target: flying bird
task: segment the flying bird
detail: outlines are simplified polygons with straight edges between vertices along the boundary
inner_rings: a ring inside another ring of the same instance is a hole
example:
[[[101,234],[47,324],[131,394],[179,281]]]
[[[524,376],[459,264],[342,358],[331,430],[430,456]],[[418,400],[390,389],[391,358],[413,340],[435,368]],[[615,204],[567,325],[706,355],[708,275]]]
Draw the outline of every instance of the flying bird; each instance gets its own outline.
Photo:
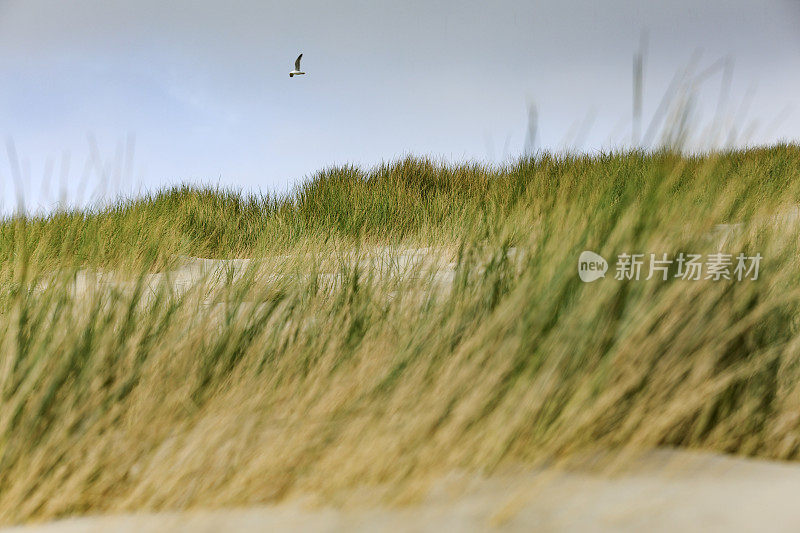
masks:
[[[292,77],[295,75],[302,75],[306,73],[301,71],[300,70],[300,62],[303,55],[302,52],[297,58],[295,62],[295,66],[294,70],[289,73],[289,76]]]

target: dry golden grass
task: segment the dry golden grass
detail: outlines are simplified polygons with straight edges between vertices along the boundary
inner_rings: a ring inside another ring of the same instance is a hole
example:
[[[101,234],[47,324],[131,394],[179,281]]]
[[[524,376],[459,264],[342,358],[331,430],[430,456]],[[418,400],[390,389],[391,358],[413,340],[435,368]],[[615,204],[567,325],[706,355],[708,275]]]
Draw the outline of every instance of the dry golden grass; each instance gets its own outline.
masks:
[[[181,189],[91,213],[59,213],[45,219],[9,218],[0,229],[0,524],[91,512],[250,505],[310,492],[334,502],[339,491],[365,486],[383,487],[374,497],[399,500],[412,496],[430,477],[456,469],[485,472],[506,464],[534,464],[590,451],[680,446],[794,460],[800,452],[800,372],[798,222],[790,214],[800,195],[800,147],[788,146],[687,158],[671,153],[563,157],[543,156],[503,169],[444,166],[413,158],[367,172],[349,168],[324,171],[288,198],[247,198],[228,192]],[[712,253],[720,251],[764,256],[757,281],[613,280],[613,259],[620,253]],[[180,291],[152,275],[178,269],[183,256],[256,258],[236,271],[221,269],[214,278],[199,276]],[[586,285],[576,276],[577,257],[583,249],[597,251],[611,262],[608,278]],[[75,274],[109,270],[128,283],[89,283],[76,290]],[[427,246],[423,265],[409,265],[403,252]],[[395,270],[374,266],[369,257],[393,257]],[[743,224],[716,233],[715,224]]]

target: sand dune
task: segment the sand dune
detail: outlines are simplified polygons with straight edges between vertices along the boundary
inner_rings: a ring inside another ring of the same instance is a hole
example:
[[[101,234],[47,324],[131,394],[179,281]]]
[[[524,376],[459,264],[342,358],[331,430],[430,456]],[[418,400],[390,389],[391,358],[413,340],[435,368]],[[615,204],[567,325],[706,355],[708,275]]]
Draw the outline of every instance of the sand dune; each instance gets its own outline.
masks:
[[[344,505],[337,507],[312,505],[309,500],[295,499],[277,505],[237,509],[188,511],[70,518],[60,521],[0,530],[27,533],[211,531],[241,532],[260,531],[482,531],[487,530],[532,531],[800,531],[800,511],[795,496],[800,493],[800,464],[770,462],[683,451],[661,451],[636,459],[614,475],[586,470],[529,470],[480,478],[458,472],[436,482],[419,502],[407,506],[383,507],[360,503],[358,496],[343,496]],[[358,258],[361,267],[385,275],[431,275],[431,282],[447,285],[454,277],[453,254],[431,249],[375,249]],[[164,282],[180,293],[200,281],[225,275],[240,276],[253,264],[249,259],[222,260],[183,257],[174,271],[152,274],[145,282],[152,292]],[[133,287],[134,281],[122,280],[112,273],[80,271],[75,279],[75,290],[82,293],[98,286]],[[285,265],[304,261],[296,256],[280,256],[265,259],[258,269],[274,276],[287,276]],[[334,260],[319,269],[323,276],[337,276]],[[728,238],[742,226],[718,227],[722,238]],[[509,252],[516,258],[516,249]]]
[[[350,501],[341,508],[315,507],[297,500],[278,505],[241,509],[140,514],[75,518],[51,523],[13,528],[1,531],[23,533],[128,532],[147,533],[163,532],[340,531],[474,531],[495,530],[518,531],[800,531],[800,517],[796,497],[800,492],[800,465],[746,459],[682,451],[659,451],[633,461],[629,466],[613,475],[554,469],[500,474],[485,478],[456,474],[438,481],[419,503],[401,507],[382,507],[366,506]]]

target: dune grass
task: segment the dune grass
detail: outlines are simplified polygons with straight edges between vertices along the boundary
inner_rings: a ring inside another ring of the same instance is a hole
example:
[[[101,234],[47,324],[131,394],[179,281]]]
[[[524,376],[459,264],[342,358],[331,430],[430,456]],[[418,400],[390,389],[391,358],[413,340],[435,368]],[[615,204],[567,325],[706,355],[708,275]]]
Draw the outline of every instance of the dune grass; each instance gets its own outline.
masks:
[[[505,465],[534,465],[584,452],[678,446],[790,460],[800,456],[800,264],[797,253],[800,224],[794,210],[800,200],[800,146],[779,146],[690,157],[668,152],[559,156],[543,154],[503,168],[441,164],[412,157],[367,171],[350,167],[323,170],[286,197],[250,196],[228,191],[179,187],[93,211],[9,218],[0,225],[0,523],[7,524],[83,513],[248,505],[311,493],[333,502],[341,490],[368,486],[387,499],[404,498],[427,480],[457,468],[486,473]],[[682,280],[672,265],[668,280],[614,280],[615,260],[620,253],[712,254],[719,251],[763,256],[758,280]],[[154,292],[145,283],[148,275],[173,268],[184,257],[284,259],[175,293],[167,282]],[[453,276],[443,281],[427,274],[387,276],[358,262],[358,256],[391,245],[397,250],[421,248],[454,264]],[[606,279],[583,284],[576,273],[581,251],[596,251],[610,262]],[[77,273],[113,270],[131,283],[74,291]],[[716,224],[736,224],[735,230],[719,232]]]

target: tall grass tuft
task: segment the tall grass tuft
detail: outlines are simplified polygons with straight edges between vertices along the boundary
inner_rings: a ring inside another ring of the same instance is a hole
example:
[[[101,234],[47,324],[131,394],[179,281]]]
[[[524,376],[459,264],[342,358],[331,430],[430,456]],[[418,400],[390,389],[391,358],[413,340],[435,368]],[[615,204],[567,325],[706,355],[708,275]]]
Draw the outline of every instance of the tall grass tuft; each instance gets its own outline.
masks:
[[[383,487],[382,498],[397,499],[419,483],[456,468],[485,473],[506,465],[532,466],[586,452],[676,446],[789,460],[800,457],[800,262],[797,258],[800,146],[783,146],[685,156],[670,151],[527,157],[505,167],[449,165],[412,157],[366,170],[350,167],[324,169],[284,198],[182,186],[90,212],[63,211],[37,217],[14,216],[0,224],[0,523],[8,524],[85,513],[242,505],[277,501],[297,493],[314,493],[333,500],[340,491],[362,486]],[[669,279],[614,280],[615,258],[622,253],[719,253],[763,255],[758,280],[682,280],[670,269]],[[577,274],[577,259],[584,249],[603,255],[611,267],[605,279],[583,284]],[[179,282],[188,265],[205,265],[198,257],[228,260],[188,283]],[[412,251],[424,260],[409,266]]]

